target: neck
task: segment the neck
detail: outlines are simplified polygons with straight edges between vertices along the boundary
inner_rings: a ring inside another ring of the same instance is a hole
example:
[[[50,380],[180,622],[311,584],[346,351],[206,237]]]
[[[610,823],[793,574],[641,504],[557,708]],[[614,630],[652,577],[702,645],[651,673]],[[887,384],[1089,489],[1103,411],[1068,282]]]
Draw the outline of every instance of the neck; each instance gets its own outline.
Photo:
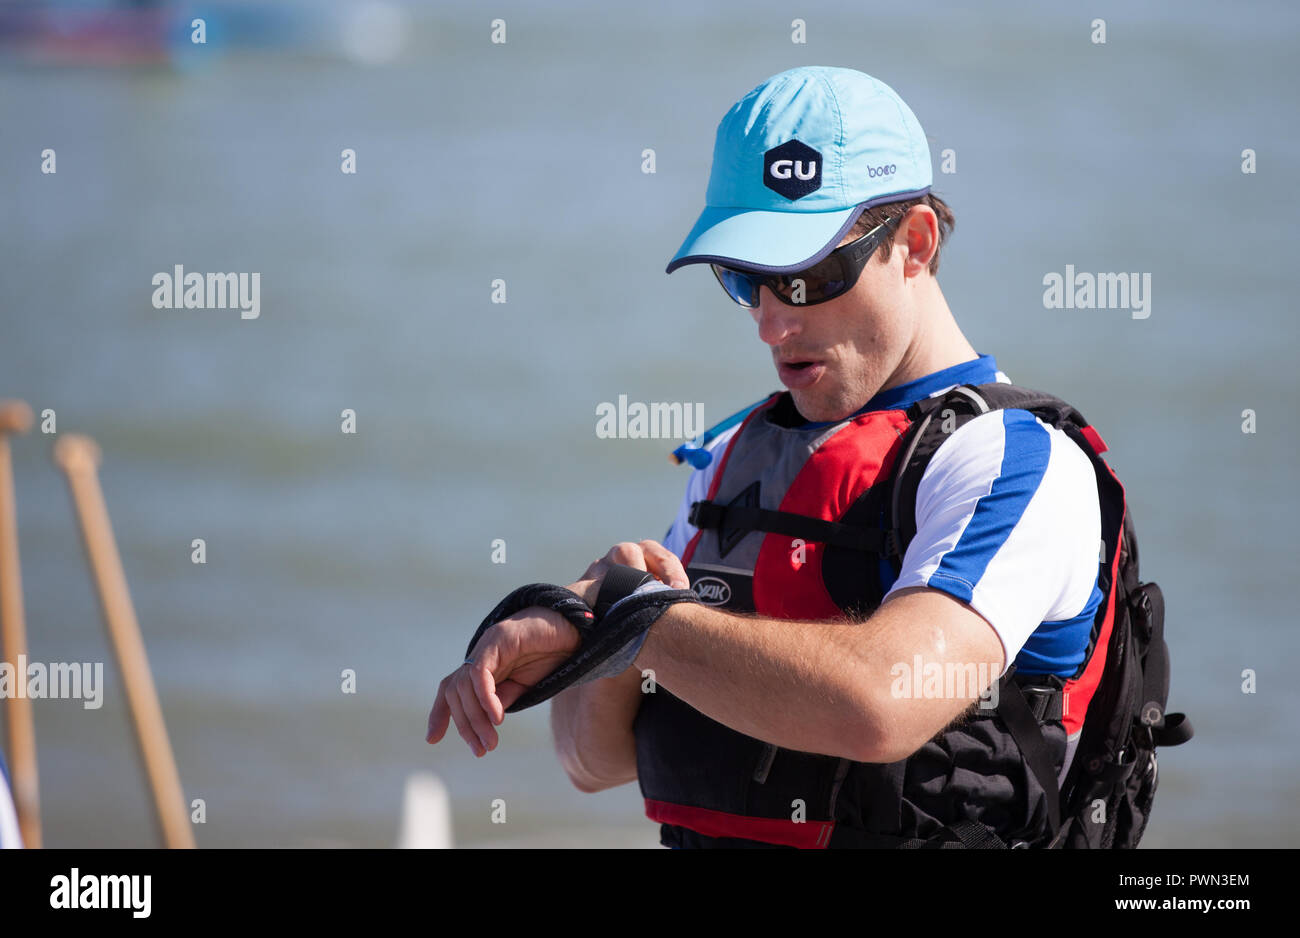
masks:
[[[905,353],[894,372],[879,390],[886,390],[954,365],[977,359],[978,354],[959,328],[936,280],[932,277],[925,277],[922,283],[917,285],[917,328]]]

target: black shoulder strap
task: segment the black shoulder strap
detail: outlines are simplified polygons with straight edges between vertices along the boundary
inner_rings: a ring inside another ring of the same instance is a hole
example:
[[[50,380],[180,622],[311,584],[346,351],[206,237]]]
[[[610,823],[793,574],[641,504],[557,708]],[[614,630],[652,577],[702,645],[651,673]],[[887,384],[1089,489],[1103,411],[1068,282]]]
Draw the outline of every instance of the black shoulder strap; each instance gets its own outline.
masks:
[[[1047,832],[1049,839],[1054,839],[1060,827],[1060,792],[1056,770],[1053,764],[1050,750],[1041,730],[1039,721],[1035,717],[1018,683],[1009,678],[1014,671],[1014,665],[1003,679],[999,692],[998,713],[1020,749],[1025,762],[1045,792],[1049,827]]]
[[[753,531],[779,534],[867,552],[879,552],[883,541],[883,532],[878,529],[863,528],[789,512],[765,509],[748,505],[726,505],[710,501],[695,501],[691,506],[689,522],[697,528],[746,533]],[[722,554],[730,548],[724,542]]]

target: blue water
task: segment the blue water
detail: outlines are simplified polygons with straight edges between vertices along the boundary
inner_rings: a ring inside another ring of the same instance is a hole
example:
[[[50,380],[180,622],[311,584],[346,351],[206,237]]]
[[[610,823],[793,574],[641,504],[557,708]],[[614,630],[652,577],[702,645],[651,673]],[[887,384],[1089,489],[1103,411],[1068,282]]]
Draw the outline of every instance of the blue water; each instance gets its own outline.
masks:
[[[452,792],[458,842],[579,842],[626,831],[628,842],[655,842],[634,785],[592,797],[571,789],[550,750],[546,708],[509,718],[499,750],[479,761],[456,739],[431,749],[421,739],[433,692],[487,608],[521,581],[573,579],[614,541],[661,536],[676,510],[687,470],[668,465],[669,440],[598,440],[594,407],[604,400],[703,402],[706,420],[718,420],[778,386],[751,321],[700,268],[661,273],[702,205],[715,124],[732,101],[767,76],[798,64],[850,65],[884,78],[911,104],[938,151],[955,149],[958,171],[935,179],[959,219],[939,280],[965,334],[1017,381],[1073,400],[1105,436],[1138,523],[1144,573],[1164,586],[1174,667],[1171,706],[1191,714],[1197,740],[1165,755],[1147,846],[1276,846],[1300,843],[1300,764],[1289,719],[1300,705],[1300,634],[1293,626],[1297,329],[1293,299],[1294,185],[1300,160],[1293,95],[1300,16],[1292,5],[1094,3],[1085,13],[1020,2],[991,13],[956,3],[886,9],[803,2],[808,44],[791,44],[786,3],[660,4],[631,8],[564,2],[500,5],[509,41],[490,44],[487,12],[472,4],[407,7],[404,52],[387,65],[364,67],[322,45],[218,51],[179,70],[53,67],[0,59],[0,392],[55,411],[59,432],[90,432],[104,448],[103,483],[188,797],[206,800],[200,846],[394,843],[405,775],[432,769]],[[138,845],[155,838],[120,686],[110,663],[106,706],[87,712],[75,701],[38,701],[36,715],[47,845]],[[111,661],[65,490],[40,433],[15,442],[24,582],[33,659]],[[242,322],[236,310],[154,310],[150,277],[178,263],[193,271],[260,271],[262,317]],[[1152,273],[1152,316],[1135,321],[1123,310],[1044,310],[1042,277],[1075,268]],[[342,148],[357,150],[358,174],[339,173]],[[38,172],[43,148],[57,150],[58,174]],[[489,822],[494,798],[510,805],[505,827]],[[1089,42],[1093,17],[1107,20],[1107,44]],[[206,539],[207,564],[190,563],[190,542]],[[1258,173],[1240,173],[1245,147],[1257,151]],[[339,432],[344,408],[356,410],[357,434]],[[490,563],[493,539],[506,540],[507,564]],[[1243,409],[1257,411],[1258,433],[1241,433]],[[1258,693],[1241,693],[1243,669],[1256,671]],[[644,148],[656,150],[656,174],[640,172]],[[507,282],[507,303],[489,301],[495,278]],[[346,668],[356,671],[356,695],[339,690]]]

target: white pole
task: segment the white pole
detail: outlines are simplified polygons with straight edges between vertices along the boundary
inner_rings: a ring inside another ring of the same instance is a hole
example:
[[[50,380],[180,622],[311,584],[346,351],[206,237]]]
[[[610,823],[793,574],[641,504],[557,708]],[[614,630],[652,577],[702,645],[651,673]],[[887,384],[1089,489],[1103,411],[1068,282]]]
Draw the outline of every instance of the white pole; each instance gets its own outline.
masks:
[[[402,822],[397,846],[402,849],[450,849],[452,845],[452,829],[449,797],[445,787],[436,775],[428,772],[419,772],[408,776],[405,785]]]

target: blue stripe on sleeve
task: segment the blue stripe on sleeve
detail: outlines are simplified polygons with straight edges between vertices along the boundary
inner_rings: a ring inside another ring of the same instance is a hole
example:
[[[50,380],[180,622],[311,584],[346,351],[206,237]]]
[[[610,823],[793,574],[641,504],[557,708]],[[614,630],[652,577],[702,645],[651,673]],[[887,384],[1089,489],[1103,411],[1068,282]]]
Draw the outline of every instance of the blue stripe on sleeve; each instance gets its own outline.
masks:
[[[1015,409],[1003,410],[1004,448],[999,474],[988,493],[980,497],[970,520],[954,547],[947,552],[927,582],[940,578],[954,585],[944,590],[969,603],[975,585],[983,575],[989,563],[1015,527],[1042,480],[1050,458],[1051,441],[1047,432],[1028,411]]]
[[[1066,620],[1044,621],[1030,637],[1015,660],[1017,672],[1023,674],[1054,674],[1066,678],[1070,678],[1084,661],[1095,617],[1103,598],[1100,588],[1095,582],[1089,598],[1080,614]]]

